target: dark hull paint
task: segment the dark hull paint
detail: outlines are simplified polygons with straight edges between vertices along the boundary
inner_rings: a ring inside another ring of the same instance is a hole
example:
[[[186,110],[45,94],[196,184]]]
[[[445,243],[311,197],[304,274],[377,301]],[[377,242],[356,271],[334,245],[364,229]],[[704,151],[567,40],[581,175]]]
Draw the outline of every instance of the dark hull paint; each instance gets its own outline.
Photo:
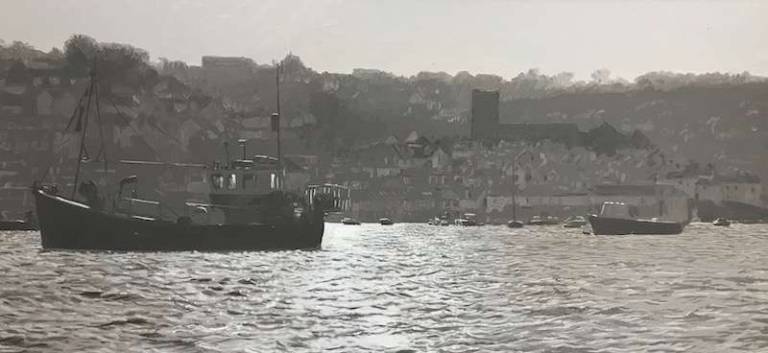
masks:
[[[320,247],[324,230],[324,223],[321,212],[317,215],[283,224],[265,225],[231,224],[219,225],[205,225],[179,224],[165,221],[149,220],[97,212],[84,205],[61,198],[37,189],[33,190],[41,233],[42,247],[47,249],[109,250],[122,251],[227,251],[311,249]]]
[[[592,228],[593,235],[615,235],[638,234],[680,234],[683,230],[685,224],[673,222],[668,222],[648,221],[616,218],[602,217],[589,215],[588,220]]]

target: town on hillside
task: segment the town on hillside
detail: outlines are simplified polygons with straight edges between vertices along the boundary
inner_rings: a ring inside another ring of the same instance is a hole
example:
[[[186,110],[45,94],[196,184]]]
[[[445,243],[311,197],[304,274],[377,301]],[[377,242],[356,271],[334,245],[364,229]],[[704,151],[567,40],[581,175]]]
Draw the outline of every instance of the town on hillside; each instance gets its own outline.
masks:
[[[320,73],[306,67],[298,56],[290,54],[277,64],[258,64],[248,58],[205,56],[200,67],[166,60],[151,64],[145,51],[126,45],[100,43],[86,36],[72,36],[62,48],[46,53],[19,42],[0,47],[0,208],[8,218],[34,208],[28,190],[30,180],[42,179],[72,188],[73,162],[79,155],[73,132],[64,132],[87,87],[91,68],[101,68],[102,93],[103,136],[90,136],[83,172],[103,186],[128,175],[137,175],[144,192],[171,201],[205,196],[212,183],[203,176],[205,165],[239,151],[238,140],[248,155],[275,155],[275,137],[270,118],[276,107],[275,77],[280,83],[282,145],[287,187],[298,191],[308,184],[334,183],[348,187],[351,201],[343,213],[366,222],[386,217],[405,222],[423,222],[436,216],[472,213],[488,224],[509,221],[515,207],[518,219],[537,217],[564,217],[593,213],[605,201],[625,201],[646,217],[662,215],[680,221],[725,217],[745,221],[768,221],[768,209],[763,187],[768,171],[765,161],[768,126],[768,81],[748,74],[693,77],[648,73],[632,83],[602,82],[571,82],[567,75],[547,76],[533,70],[508,80],[497,76],[424,72],[412,77],[399,77],[379,70],[359,69],[350,74]]]

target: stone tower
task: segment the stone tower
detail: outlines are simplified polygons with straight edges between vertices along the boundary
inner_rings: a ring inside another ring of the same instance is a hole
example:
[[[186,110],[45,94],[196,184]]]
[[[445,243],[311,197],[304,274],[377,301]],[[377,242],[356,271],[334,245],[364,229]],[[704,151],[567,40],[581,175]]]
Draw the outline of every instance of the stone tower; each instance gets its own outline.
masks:
[[[471,128],[470,135],[473,140],[477,140],[493,136],[495,130],[499,124],[499,91],[489,91],[473,89],[472,93],[471,110]]]

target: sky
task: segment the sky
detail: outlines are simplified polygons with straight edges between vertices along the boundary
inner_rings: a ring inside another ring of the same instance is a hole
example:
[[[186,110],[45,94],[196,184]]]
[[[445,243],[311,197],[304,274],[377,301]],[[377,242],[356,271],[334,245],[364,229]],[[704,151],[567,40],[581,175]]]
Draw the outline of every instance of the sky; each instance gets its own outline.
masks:
[[[603,0],[579,1],[429,0],[110,0],[0,0],[0,38],[7,42],[21,40],[46,51],[59,46],[74,33],[86,34],[102,42],[126,43],[148,50],[154,61],[160,57],[199,65],[203,55],[236,56],[250,57],[258,63],[270,63],[290,52],[301,57],[305,64],[318,71],[349,73],[355,68],[379,69],[401,75],[412,75],[420,71],[488,73],[510,78],[533,67],[549,75],[565,71],[575,73],[577,79],[588,80],[593,71],[606,67],[615,76],[631,79],[649,71],[750,73],[768,77],[768,0],[702,1],[617,1]]]

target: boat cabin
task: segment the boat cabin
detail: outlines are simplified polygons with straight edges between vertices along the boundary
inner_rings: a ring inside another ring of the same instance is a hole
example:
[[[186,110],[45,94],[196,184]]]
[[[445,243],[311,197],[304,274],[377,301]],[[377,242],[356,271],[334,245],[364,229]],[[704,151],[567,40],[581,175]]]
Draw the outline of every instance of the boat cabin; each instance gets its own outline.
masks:
[[[635,212],[626,204],[622,202],[604,202],[601,207],[600,216],[604,217],[626,219],[632,219],[636,217]]]
[[[240,195],[247,194],[258,195],[271,193],[271,192],[284,189],[284,176],[278,160],[273,157],[257,155],[250,159],[233,160],[228,164],[224,164],[220,162],[215,162],[208,174],[208,178],[210,183],[210,193],[215,194],[236,194]]]

